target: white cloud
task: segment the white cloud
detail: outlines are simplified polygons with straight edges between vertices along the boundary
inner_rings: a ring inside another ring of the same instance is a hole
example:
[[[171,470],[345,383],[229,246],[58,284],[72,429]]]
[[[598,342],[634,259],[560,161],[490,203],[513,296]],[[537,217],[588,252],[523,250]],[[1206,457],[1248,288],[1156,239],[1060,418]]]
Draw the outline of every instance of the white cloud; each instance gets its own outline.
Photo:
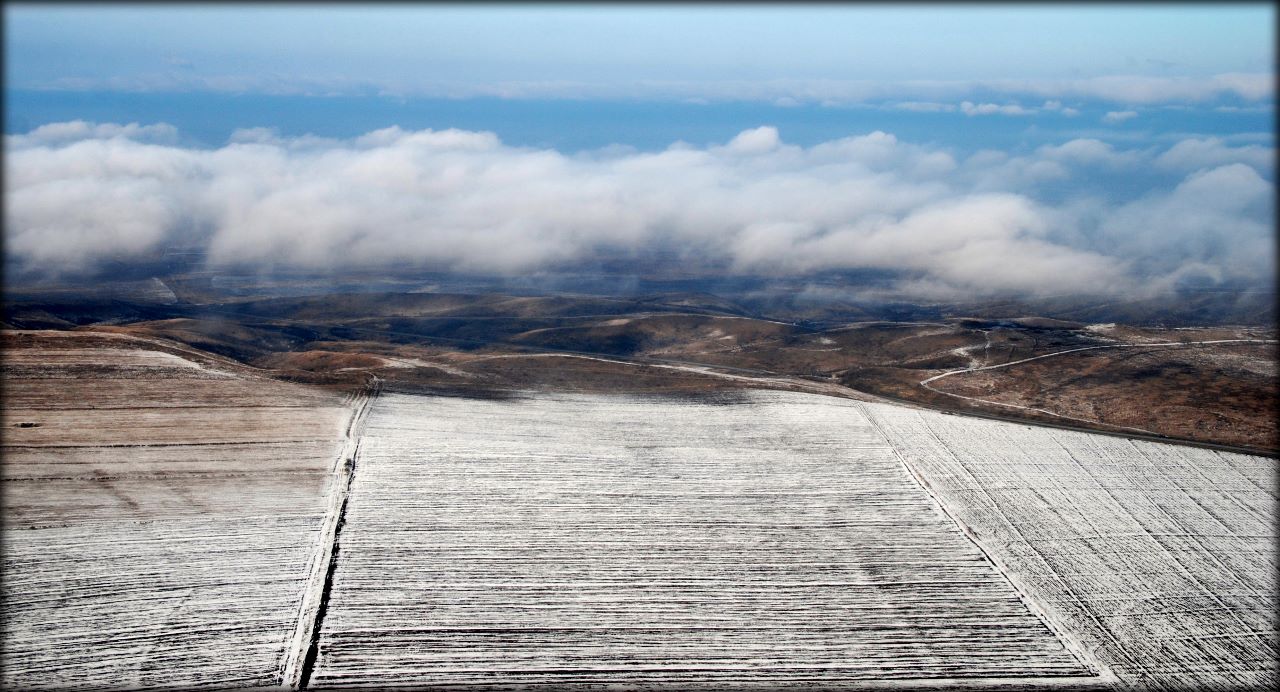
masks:
[[[165,239],[178,221],[182,210],[175,208],[162,180],[155,178],[120,178],[101,186],[86,178],[70,180],[52,180],[24,186],[21,191],[10,198],[6,211],[6,251],[35,264],[79,266],[102,259],[134,257],[155,247]]]
[[[726,146],[728,150],[736,153],[747,154],[755,154],[768,152],[778,147],[780,143],[779,133],[776,128],[769,126],[763,126],[758,128],[741,132]]]
[[[1218,106],[1213,109],[1216,112],[1229,113],[1252,114],[1271,113],[1275,110],[1273,105],[1259,106],[1234,106],[1226,105],[1224,106]]]
[[[254,128],[244,128],[233,131],[228,140],[232,143],[250,143],[269,144],[281,142],[278,131],[274,128],[258,127]]]
[[[1231,73],[1205,77],[1155,77],[1135,75],[1112,75],[1070,80],[998,80],[983,82],[985,87],[1001,92],[1034,94],[1053,99],[1086,98],[1127,104],[1146,105],[1162,103],[1199,103],[1221,98],[1237,98],[1253,101],[1275,99],[1274,76],[1269,73]]]
[[[1276,153],[1274,148],[1254,144],[1237,147],[1230,147],[1219,137],[1185,139],[1179,142],[1158,157],[1155,161],[1157,167],[1168,170],[1188,172],[1235,163],[1242,163],[1251,166],[1261,175],[1274,176],[1275,159]]]
[[[1111,144],[1095,139],[1082,138],[1072,140],[1057,146],[1046,145],[1039,148],[1036,152],[1040,158],[1076,165],[1090,165],[1117,168],[1134,166],[1142,160],[1142,153],[1135,151],[1118,152]]]
[[[1002,115],[1017,116],[1030,115],[1034,113],[1034,110],[1024,108],[1016,104],[1007,104],[1003,105],[991,103],[986,103],[976,104],[969,101],[965,101],[960,104],[960,111],[969,116],[998,114]]]
[[[1109,124],[1118,124],[1138,116],[1137,111],[1127,110],[1125,111],[1112,111],[1108,112],[1102,117],[1102,121]]]
[[[952,112],[957,110],[957,105],[946,103],[915,101],[893,103],[889,107],[896,110],[900,110],[912,112],[926,112],[930,113],[943,112]]]
[[[437,78],[386,82],[280,74],[244,74],[202,75],[183,70],[127,78],[90,79],[77,77],[36,84],[22,84],[23,88],[87,91],[266,93],[280,95],[373,95],[395,97],[542,99],[572,98],[666,100],[703,103],[744,100],[789,105],[804,103],[842,105],[881,101],[917,103],[975,100],[977,94],[995,94],[1006,99],[1030,98],[1060,101],[1085,99],[1132,105],[1205,103],[1223,99],[1259,102],[1275,99],[1274,76],[1270,73],[1228,73],[1204,77],[1160,77],[1118,74],[1076,79],[1020,79],[880,81],[839,79],[714,80],[698,81],[649,80],[600,82],[555,80],[480,82],[448,82]]]
[[[1141,272],[1150,277],[1151,291],[1167,290],[1181,277],[1196,274],[1215,280],[1238,279],[1269,282],[1275,273],[1274,202],[1274,185],[1263,179],[1252,167],[1236,163],[1191,173],[1174,190],[1155,192],[1106,214],[1101,220],[1099,237],[1105,241],[1108,252],[1132,257]]]
[[[1229,73],[1217,75],[1212,78],[1212,83],[1225,91],[1231,92],[1250,100],[1261,100],[1275,97],[1275,74],[1247,73]]]
[[[1079,115],[1080,111],[1071,107],[1064,106],[1061,101],[1055,100],[1048,100],[1041,107],[1042,110],[1050,112],[1056,112],[1066,117],[1074,117]]]
[[[1253,168],[1267,152],[1255,146],[1232,147],[1215,140],[1186,140],[1163,152],[1119,149],[1098,140],[1078,139],[1015,157],[999,151],[980,152],[958,163],[950,151],[903,142],[879,131],[802,148],[785,142],[775,127],[747,129],[723,145],[702,148],[680,143],[655,153],[617,147],[568,156],[553,150],[507,146],[490,132],[388,128],[347,140],[283,137],[270,130],[239,131],[220,149],[195,149],[140,141],[172,128],[69,124],[6,138],[6,247],[10,258],[45,273],[83,269],[108,258],[139,262],[170,245],[203,245],[214,268],[231,264],[320,268],[405,265],[465,272],[520,272],[573,267],[600,260],[674,252],[690,265],[767,274],[800,274],[822,270],[871,268],[902,272],[905,290],[953,290],[970,294],[1134,291],[1153,272],[1194,271],[1264,279],[1269,265],[1258,261],[1261,244],[1269,238],[1272,184]],[[1040,183],[1064,184],[1102,169],[1125,171],[1153,166],[1178,171],[1196,168],[1174,191],[1155,190],[1128,205],[1088,199],[1052,205],[1036,200]]]
[[[34,144],[58,144],[91,139],[125,139],[163,143],[173,143],[177,141],[177,129],[167,124],[141,125],[135,122],[124,125],[110,123],[100,124],[76,120],[67,122],[52,123],[41,126],[24,135],[7,135],[6,140],[10,145],[19,147]]]

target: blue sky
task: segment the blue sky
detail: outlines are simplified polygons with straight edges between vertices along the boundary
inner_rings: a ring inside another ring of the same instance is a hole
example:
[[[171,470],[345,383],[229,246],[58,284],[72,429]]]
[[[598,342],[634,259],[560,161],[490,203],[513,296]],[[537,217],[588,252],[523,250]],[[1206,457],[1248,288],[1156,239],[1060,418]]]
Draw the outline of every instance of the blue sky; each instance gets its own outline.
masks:
[[[1201,78],[1230,73],[1267,73],[1275,65],[1271,37],[1275,11],[1267,4],[1231,6],[973,5],[966,6],[832,5],[799,6],[553,5],[425,6],[252,5],[6,6],[7,81],[11,88],[114,86],[127,89],[201,88],[255,91],[354,92],[364,87],[420,96],[510,83],[517,93],[579,95],[614,86],[618,96],[645,82],[680,83],[682,97],[731,95],[734,82],[868,81],[878,83],[913,81],[1074,80],[1120,75],[1165,78]],[[539,83],[565,84],[563,92],[538,91]],[[664,92],[641,88],[634,95],[654,98]]]
[[[726,139],[749,126],[773,123],[800,143],[886,127],[913,139],[943,139],[962,147],[1012,147],[1083,135],[1129,139],[1142,133],[1268,136],[1274,98],[1274,7],[1262,3],[1238,5],[709,5],[238,5],[5,5],[7,133],[19,133],[58,120],[170,122],[192,141],[218,145],[238,128],[272,127],[286,134],[357,135],[382,126],[492,129],[512,143],[576,150],[618,144],[654,149],[678,140],[700,143]]]
[[[1187,284],[1271,284],[1274,280],[1274,7],[1247,5],[519,5],[6,5],[6,260],[46,272],[77,271],[173,245],[203,245],[212,263],[314,266],[398,262],[461,272],[529,272],[635,256],[677,256],[728,272],[890,271],[903,274],[903,290],[926,296],[955,291],[1143,292]]]

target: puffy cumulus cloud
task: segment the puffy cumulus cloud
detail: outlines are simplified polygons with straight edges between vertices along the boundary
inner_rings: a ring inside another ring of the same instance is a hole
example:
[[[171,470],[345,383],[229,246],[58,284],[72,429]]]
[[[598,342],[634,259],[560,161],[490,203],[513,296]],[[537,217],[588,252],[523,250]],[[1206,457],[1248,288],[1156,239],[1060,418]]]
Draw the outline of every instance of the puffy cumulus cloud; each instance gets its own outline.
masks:
[[[7,147],[16,148],[42,144],[53,145],[89,139],[114,139],[118,138],[161,143],[175,143],[177,139],[177,129],[168,124],[141,125],[137,123],[122,125],[110,123],[100,124],[77,120],[68,122],[52,123],[41,126],[24,135],[6,135]]]
[[[1162,169],[1187,172],[1234,163],[1241,163],[1251,166],[1259,173],[1270,178],[1274,177],[1275,161],[1276,153],[1274,148],[1255,144],[1238,147],[1230,147],[1221,138],[1209,137],[1182,140],[1156,158],[1155,164]]]
[[[773,126],[744,131],[721,145],[697,147],[681,143],[650,153],[619,146],[567,156],[554,150],[508,146],[489,132],[387,128],[346,140],[282,136],[271,130],[240,130],[219,149],[194,149],[151,141],[166,128],[71,123],[6,138],[6,242],[10,259],[47,273],[89,269],[105,259],[140,261],[170,246],[203,246],[210,265],[333,269],[390,266],[481,273],[513,273],[578,267],[605,260],[669,256],[707,271],[800,276],[830,270],[871,269],[898,273],[903,291],[964,294],[1115,293],[1136,290],[1171,272],[1263,280],[1273,271],[1261,249],[1270,235],[1272,183],[1247,162],[1260,157],[1257,146],[1231,147],[1217,140],[1187,140],[1165,150],[1120,151],[1099,140],[1079,139],[1018,156],[987,150],[958,161],[948,150],[902,142],[890,133],[874,132],[803,147],[788,144]],[[1103,168],[1121,170],[1163,165],[1184,179],[1176,187],[1128,200],[1077,199],[1050,204],[1037,198],[1039,181],[1068,182]]]
[[[103,184],[87,179],[56,180],[25,186],[21,194],[12,196],[6,210],[6,243],[8,252],[39,265],[80,267],[104,258],[127,259],[148,250],[163,241],[180,218],[180,210],[174,207],[172,196],[161,179],[125,177]]]
[[[728,143],[727,150],[735,153],[756,154],[770,151],[778,147],[781,141],[777,129],[770,126],[763,126],[758,128],[741,132]]]
[[[973,191],[982,192],[1033,190],[1041,185],[1067,180],[1072,176],[1070,161],[1059,161],[1045,155],[1042,149],[1030,156],[1012,156],[999,150],[981,150],[971,155],[961,163],[956,176],[967,184]]]
[[[1131,257],[1136,271],[1147,278],[1151,292],[1167,290],[1184,278],[1192,276],[1216,282],[1226,280],[1270,283],[1275,273],[1274,184],[1261,177],[1255,169],[1241,163],[1234,163],[1192,173],[1172,190],[1154,192],[1100,216],[1096,237],[1101,250],[1114,255]]]
[[[1061,145],[1048,145],[1040,147],[1037,151],[1038,158],[1046,160],[1066,163],[1082,166],[1102,166],[1114,168],[1131,167],[1143,161],[1144,156],[1142,152],[1134,151],[1117,151],[1111,144],[1095,139],[1083,138],[1069,141]]]
[[[902,271],[927,278],[934,287],[963,287],[985,293],[1045,293],[1082,291],[1106,293],[1126,287],[1122,263],[1115,259],[1047,242],[1043,237],[1047,229],[1043,212],[1027,199],[1013,194],[987,194],[940,200],[910,212],[900,218],[873,218],[818,234],[810,227],[753,228],[767,239],[767,250],[750,269],[794,274],[853,266]]]

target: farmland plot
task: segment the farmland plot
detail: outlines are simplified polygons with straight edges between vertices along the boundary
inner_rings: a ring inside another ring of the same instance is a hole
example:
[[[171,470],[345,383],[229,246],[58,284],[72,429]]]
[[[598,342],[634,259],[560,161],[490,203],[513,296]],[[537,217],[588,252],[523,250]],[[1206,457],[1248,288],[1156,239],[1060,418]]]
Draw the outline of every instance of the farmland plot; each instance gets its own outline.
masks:
[[[121,688],[271,685],[279,681],[318,544],[330,482],[349,411],[338,396],[254,376],[249,370],[217,369],[132,340],[28,333],[27,347],[6,343],[3,482],[2,685],[5,689],[99,687]]]
[[[941,500],[1023,589],[1044,606],[1051,619],[1062,623],[1124,682],[1142,686],[1205,689],[1273,688],[1277,681],[1278,642],[1276,585],[1276,463],[1273,459],[954,416],[888,405],[864,404],[864,410]]]
[[[537,399],[502,401],[392,395],[380,398],[368,418],[338,544],[337,560],[310,686],[734,682],[834,684],[839,681],[1008,678],[1097,680],[918,485],[854,402],[792,393],[750,392],[730,404],[605,396],[539,394]]]

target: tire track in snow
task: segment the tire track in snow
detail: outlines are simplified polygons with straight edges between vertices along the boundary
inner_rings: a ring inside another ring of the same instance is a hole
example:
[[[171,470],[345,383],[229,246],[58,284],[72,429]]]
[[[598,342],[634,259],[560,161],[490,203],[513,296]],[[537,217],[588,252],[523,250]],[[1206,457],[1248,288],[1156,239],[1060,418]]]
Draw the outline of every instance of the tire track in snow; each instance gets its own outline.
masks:
[[[334,484],[330,494],[328,508],[309,570],[308,586],[299,609],[297,625],[286,656],[281,681],[282,686],[291,689],[305,688],[315,659],[317,640],[331,586],[339,535],[343,521],[363,429],[370,409],[380,390],[381,380],[374,376],[364,390],[354,396],[351,404],[353,412],[348,424],[342,449],[336,460],[334,472]]]

